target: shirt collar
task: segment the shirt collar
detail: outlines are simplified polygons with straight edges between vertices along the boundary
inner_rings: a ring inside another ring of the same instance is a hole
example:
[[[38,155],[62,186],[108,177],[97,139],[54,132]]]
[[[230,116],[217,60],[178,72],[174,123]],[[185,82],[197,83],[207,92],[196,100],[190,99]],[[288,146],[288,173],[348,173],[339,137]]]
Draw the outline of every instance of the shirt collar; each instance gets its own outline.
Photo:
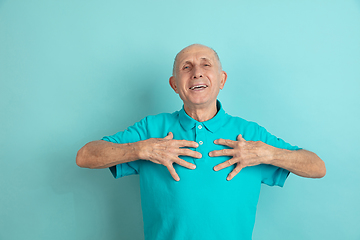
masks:
[[[227,115],[223,109],[221,103],[217,99],[217,107],[218,111],[216,115],[214,117],[207,121],[203,122],[199,122],[189,116],[185,111],[183,106],[179,113],[179,118],[181,126],[187,131],[193,128],[198,124],[202,124],[212,133],[216,131],[222,126],[225,124],[225,120]]]

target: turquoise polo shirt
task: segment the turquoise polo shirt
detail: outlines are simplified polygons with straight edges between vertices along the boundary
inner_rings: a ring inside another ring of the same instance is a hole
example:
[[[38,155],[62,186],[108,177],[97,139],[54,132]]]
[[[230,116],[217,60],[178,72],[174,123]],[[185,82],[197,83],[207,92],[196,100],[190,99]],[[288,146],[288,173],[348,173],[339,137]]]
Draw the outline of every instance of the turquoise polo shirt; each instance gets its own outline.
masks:
[[[290,171],[271,165],[261,165],[243,168],[241,172],[230,181],[226,180],[227,175],[233,170],[234,166],[215,172],[213,167],[229,159],[231,157],[209,157],[209,151],[222,149],[226,146],[217,145],[213,143],[215,139],[223,138],[235,141],[238,134],[242,134],[244,140],[261,141],[278,148],[293,150],[299,149],[272,135],[256,123],[247,121],[238,117],[233,117],[225,113],[219,101],[217,102],[218,112],[215,117],[205,122],[199,122],[193,119],[182,109],[171,114],[166,113],[147,117],[127,129],[112,136],[103,137],[103,140],[118,143],[130,143],[152,138],[163,138],[170,132],[174,134],[174,139],[195,141],[200,144],[195,150],[202,154],[202,158],[181,157],[187,161],[197,165],[196,169],[191,170],[174,163],[174,167],[180,178],[178,182],[173,179],[165,166],[157,164],[144,160],[139,160],[110,167],[113,177],[118,178],[133,174],[139,174],[145,240],[197,240],[201,239],[212,240],[251,240],[261,184],[283,186]]]

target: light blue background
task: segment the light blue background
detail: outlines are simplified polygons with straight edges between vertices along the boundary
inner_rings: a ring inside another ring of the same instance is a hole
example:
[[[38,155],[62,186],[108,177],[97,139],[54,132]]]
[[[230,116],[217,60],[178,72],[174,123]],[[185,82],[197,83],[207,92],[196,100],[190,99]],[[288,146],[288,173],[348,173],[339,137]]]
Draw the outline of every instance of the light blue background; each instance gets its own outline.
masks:
[[[0,239],[8,240],[19,239],[143,239],[138,176],[131,176],[115,181],[108,170],[79,169],[75,163],[76,153],[85,143],[122,130],[147,115],[175,111],[182,107],[181,101],[168,84],[174,56],[182,48],[193,43],[207,44],[217,50],[228,75],[228,81],[219,97],[227,112],[259,123],[272,133],[293,144],[315,152],[327,163],[327,176],[319,180],[306,179],[291,175],[283,188],[262,186],[253,240],[271,239],[314,240],[360,240],[360,204],[359,148],[360,92],[360,1],[223,1],[114,1],[84,0],[50,1],[46,0],[20,1],[0,1],[0,149]]]

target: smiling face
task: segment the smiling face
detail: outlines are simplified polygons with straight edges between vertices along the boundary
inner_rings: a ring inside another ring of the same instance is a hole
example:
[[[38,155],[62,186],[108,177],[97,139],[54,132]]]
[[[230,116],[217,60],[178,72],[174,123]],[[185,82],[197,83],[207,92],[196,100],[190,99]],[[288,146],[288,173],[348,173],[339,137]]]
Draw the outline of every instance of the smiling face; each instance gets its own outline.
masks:
[[[183,100],[185,108],[192,109],[204,109],[216,106],[216,101],[219,91],[223,88],[227,78],[227,73],[221,70],[220,62],[214,51],[212,49],[202,45],[191,45],[180,52],[177,56],[174,66],[174,72],[169,81],[171,86],[180,97]]]

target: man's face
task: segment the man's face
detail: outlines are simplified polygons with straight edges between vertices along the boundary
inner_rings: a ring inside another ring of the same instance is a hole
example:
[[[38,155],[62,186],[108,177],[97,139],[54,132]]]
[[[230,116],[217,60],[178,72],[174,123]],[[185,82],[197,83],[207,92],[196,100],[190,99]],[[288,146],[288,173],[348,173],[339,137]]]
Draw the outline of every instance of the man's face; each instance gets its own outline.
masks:
[[[185,106],[189,108],[205,108],[215,104],[219,91],[223,88],[226,81],[227,75],[225,72],[220,69],[220,64],[212,49],[199,45],[195,45],[184,49],[178,55],[175,66],[174,72],[174,76],[171,77],[169,81],[171,86],[183,101]]]

